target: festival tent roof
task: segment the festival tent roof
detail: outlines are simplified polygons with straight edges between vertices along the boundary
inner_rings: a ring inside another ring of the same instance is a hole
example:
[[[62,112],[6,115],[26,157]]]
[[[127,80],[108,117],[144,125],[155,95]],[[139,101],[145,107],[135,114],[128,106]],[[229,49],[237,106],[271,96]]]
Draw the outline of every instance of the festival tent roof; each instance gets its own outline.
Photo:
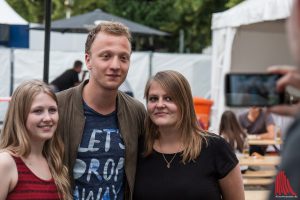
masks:
[[[22,25],[27,25],[28,23],[27,21],[23,19],[20,15],[13,10],[5,0],[0,0],[0,24],[5,24]]]
[[[134,34],[147,35],[153,35],[164,36],[169,34],[141,24],[139,24],[134,22],[105,12],[100,9],[96,9],[96,10],[84,14],[71,17],[67,19],[64,19],[53,21],[51,25],[51,30],[61,32],[86,33],[102,21],[117,21],[122,23],[129,27],[130,31]],[[44,30],[42,29],[44,29],[43,25],[38,27],[34,27],[30,29]]]
[[[226,109],[224,95],[224,78],[226,73],[231,72],[266,72],[267,66],[282,64],[282,65],[293,64],[289,51],[285,29],[285,19],[289,17],[293,0],[246,0],[236,6],[224,12],[213,14],[212,23],[212,30],[213,34],[212,41],[212,56],[211,97],[214,102],[212,109],[212,116],[211,129],[217,131],[222,113]]]

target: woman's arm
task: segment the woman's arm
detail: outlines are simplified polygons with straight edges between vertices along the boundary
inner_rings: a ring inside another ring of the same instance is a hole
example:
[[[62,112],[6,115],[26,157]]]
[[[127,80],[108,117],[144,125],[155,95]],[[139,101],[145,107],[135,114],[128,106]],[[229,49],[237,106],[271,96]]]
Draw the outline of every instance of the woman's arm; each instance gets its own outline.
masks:
[[[13,190],[16,185],[18,177],[18,174],[15,162],[14,161],[14,160],[9,153],[5,152],[1,152],[0,155],[0,175],[1,179],[0,184],[0,200],[5,200],[9,192]]]
[[[220,188],[221,186],[222,195],[224,200],[243,200],[245,199],[244,194],[244,190],[242,178],[240,170],[239,165],[238,165],[233,169],[223,178],[219,180]]]

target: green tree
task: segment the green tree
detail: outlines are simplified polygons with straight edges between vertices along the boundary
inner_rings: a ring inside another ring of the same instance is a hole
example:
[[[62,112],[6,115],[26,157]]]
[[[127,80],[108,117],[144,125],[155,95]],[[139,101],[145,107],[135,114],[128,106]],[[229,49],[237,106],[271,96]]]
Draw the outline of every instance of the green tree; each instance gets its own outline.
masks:
[[[177,52],[179,44],[179,33],[181,29],[184,33],[185,39],[185,44],[184,46],[185,52],[201,52],[203,48],[211,44],[211,24],[212,14],[216,12],[220,12],[232,7],[244,0],[126,0],[73,0],[73,5],[70,6],[73,15],[81,14],[92,11],[99,8],[106,12],[161,30],[169,33],[170,35],[166,37],[155,37],[155,49],[163,49],[170,52]],[[8,3],[23,17],[29,22],[42,23],[44,19],[44,1],[38,0],[7,0]],[[66,7],[63,0],[52,0],[52,20],[65,18]]]
[[[236,5],[242,2],[243,1],[245,0],[230,0],[226,3],[225,7],[228,8],[234,7]]]

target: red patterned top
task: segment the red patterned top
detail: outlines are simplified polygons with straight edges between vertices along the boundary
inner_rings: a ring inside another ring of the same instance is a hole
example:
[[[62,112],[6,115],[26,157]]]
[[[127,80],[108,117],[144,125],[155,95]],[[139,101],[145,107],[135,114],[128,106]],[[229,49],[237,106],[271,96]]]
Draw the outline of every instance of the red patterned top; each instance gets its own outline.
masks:
[[[7,199],[8,200],[26,200],[24,199],[31,200],[35,200],[39,199],[48,200],[59,200],[59,194],[56,187],[55,183],[53,179],[49,180],[43,180],[38,177],[28,168],[20,157],[13,157],[16,163],[17,168],[18,172],[18,181],[14,189],[8,194]]]

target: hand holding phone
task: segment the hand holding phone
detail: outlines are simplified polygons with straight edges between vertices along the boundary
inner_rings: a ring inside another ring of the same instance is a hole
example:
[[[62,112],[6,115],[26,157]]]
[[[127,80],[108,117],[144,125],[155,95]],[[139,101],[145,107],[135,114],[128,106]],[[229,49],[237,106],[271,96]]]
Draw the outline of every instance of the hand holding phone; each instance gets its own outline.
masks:
[[[280,105],[269,107],[268,111],[275,113],[279,115],[289,116],[293,116],[297,115],[300,111],[300,72],[298,68],[297,67],[289,66],[273,66],[268,68],[268,72],[278,74],[282,74],[282,78],[277,82],[277,89],[286,91],[288,98],[288,103]]]

